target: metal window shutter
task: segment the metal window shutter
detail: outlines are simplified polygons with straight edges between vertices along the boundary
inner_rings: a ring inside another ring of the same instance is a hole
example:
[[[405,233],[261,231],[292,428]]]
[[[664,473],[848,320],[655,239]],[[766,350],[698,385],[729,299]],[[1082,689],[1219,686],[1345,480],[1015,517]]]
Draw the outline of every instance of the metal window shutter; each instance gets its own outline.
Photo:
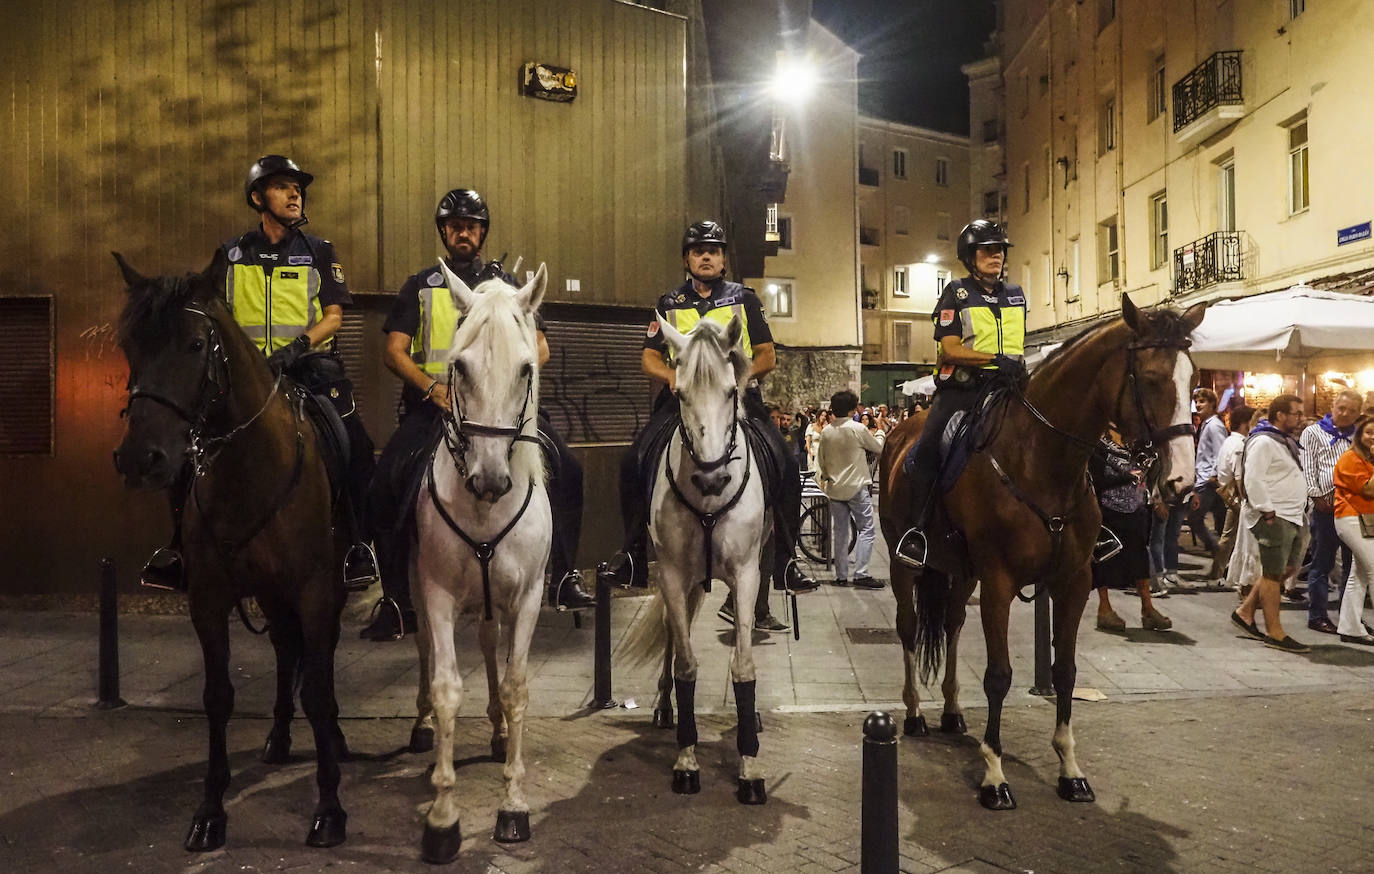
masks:
[[[55,388],[53,305],[52,297],[0,297],[0,454],[51,454],[53,449],[54,392]]]
[[[629,442],[648,419],[652,400],[647,381],[641,370],[641,355],[646,319],[632,323],[609,323],[602,321],[548,318],[545,322],[545,335],[550,348],[550,360],[541,370],[540,405],[568,443]]]

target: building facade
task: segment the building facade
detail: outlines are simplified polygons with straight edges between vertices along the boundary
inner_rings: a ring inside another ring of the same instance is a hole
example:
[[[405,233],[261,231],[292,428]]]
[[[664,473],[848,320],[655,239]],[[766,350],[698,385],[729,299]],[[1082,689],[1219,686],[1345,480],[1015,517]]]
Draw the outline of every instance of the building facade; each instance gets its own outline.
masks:
[[[1029,292],[1031,337],[1047,343],[1120,309],[1123,293],[1142,304],[1191,302],[1283,288],[1374,267],[1374,242],[1370,241],[1374,180],[1360,170],[1367,156],[1371,99],[1358,73],[1374,39],[1374,18],[1359,0],[1308,3],[1304,0],[1020,0],[1000,3],[995,78],[986,62],[965,67],[973,85],[972,130],[1001,129],[1001,147],[984,146],[985,157],[1001,151],[999,206],[1014,242],[1008,273]],[[970,187],[970,200],[992,202],[987,175]],[[1001,89],[999,111],[985,98]]]
[[[859,124],[860,235],[864,310],[863,370],[866,387],[863,399],[895,404],[895,384],[929,373],[937,355],[930,317],[945,283],[962,274],[955,247],[959,230],[978,213],[968,213],[967,193],[970,189],[970,145],[967,137],[866,117]]]

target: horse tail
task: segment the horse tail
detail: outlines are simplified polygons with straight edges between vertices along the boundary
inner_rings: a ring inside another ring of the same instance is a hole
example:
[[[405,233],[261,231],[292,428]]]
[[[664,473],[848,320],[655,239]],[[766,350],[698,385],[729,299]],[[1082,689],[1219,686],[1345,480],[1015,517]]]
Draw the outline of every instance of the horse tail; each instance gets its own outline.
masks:
[[[617,650],[617,656],[624,664],[633,667],[662,662],[667,644],[671,641],[671,628],[668,622],[666,604],[660,592],[656,592],[648,608],[631,629]],[[688,596],[687,610],[689,627],[697,614],[704,596],[704,590],[701,585],[692,586]]]
[[[951,581],[948,575],[927,568],[918,578],[916,585],[916,608],[917,621],[916,652],[922,683],[930,687],[937,678],[946,652],[945,623],[951,589]]]

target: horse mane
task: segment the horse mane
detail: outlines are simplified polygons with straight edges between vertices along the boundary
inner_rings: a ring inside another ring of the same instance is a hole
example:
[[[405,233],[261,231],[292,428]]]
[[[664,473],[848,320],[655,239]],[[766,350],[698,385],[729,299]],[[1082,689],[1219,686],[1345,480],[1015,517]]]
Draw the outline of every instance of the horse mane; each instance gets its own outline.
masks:
[[[128,301],[119,318],[117,341],[124,348],[148,349],[165,343],[168,325],[172,322],[169,316],[195,298],[197,274],[190,273],[180,276],[163,276],[150,278],[128,290]]]
[[[1162,306],[1150,310],[1138,309],[1138,336],[1169,342],[1181,342],[1188,337],[1189,331],[1183,321],[1182,314],[1167,306]],[[1126,326],[1124,317],[1118,317],[1105,322],[1087,327],[1069,339],[1047,356],[1037,369],[1037,373],[1054,368],[1067,357],[1070,352],[1114,330],[1118,330]]]
[[[523,351],[537,359],[537,345],[532,349],[526,339],[534,333],[534,315],[524,313],[516,301],[513,287],[499,277],[480,282],[473,290],[474,298],[472,305],[459,322],[449,354],[450,361],[472,346],[480,344],[486,347],[491,358],[507,361]],[[519,474],[542,481],[546,473],[542,451],[537,444],[526,441],[517,441],[512,459],[512,468]],[[532,378],[531,390],[536,408],[526,423],[525,434],[533,437],[537,430],[537,406],[539,395],[539,369],[535,360]]]
[[[687,345],[681,350],[677,367],[679,383],[692,385],[708,382],[714,378],[716,371],[712,361],[700,351],[709,343],[712,350],[719,350],[724,344],[727,327],[709,319],[700,319],[687,336]],[[736,345],[729,350],[727,357],[731,366],[732,379],[743,359],[743,351]]]

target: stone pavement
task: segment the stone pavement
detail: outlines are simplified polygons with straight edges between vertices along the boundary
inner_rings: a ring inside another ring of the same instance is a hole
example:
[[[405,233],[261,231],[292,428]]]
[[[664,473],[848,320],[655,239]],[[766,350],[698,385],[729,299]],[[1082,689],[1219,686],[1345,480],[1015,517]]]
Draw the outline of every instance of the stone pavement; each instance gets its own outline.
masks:
[[[1235,595],[1212,591],[1159,601],[1177,631],[1151,634],[1138,629],[1135,600],[1115,593],[1112,602],[1133,627],[1123,635],[1096,632],[1091,604],[1079,637],[1079,686],[1099,689],[1107,700],[1075,705],[1079,757],[1099,796],[1095,805],[1069,805],[1054,797],[1053,707],[1027,692],[1033,674],[1031,606],[1013,606],[1014,686],[1004,718],[1005,766],[1022,808],[997,815],[977,807],[984,651],[974,606],[961,648],[960,676],[971,735],[900,741],[902,869],[906,871],[1374,871],[1374,767],[1365,751],[1374,712],[1374,653],[1306,631],[1301,610],[1285,613],[1290,633],[1316,646],[1307,657],[1278,653],[1232,634],[1226,619]],[[357,622],[347,623],[338,654],[339,697],[354,760],[344,766],[342,797],[351,814],[349,843],[332,851],[307,850],[302,843],[314,794],[309,726],[296,721],[296,763],[274,768],[257,763],[273,692],[271,647],[233,625],[237,717],[231,728],[230,834],[227,848],[200,858],[186,855],[179,846],[200,792],[205,740],[198,647],[185,616],[121,616],[122,694],[131,707],[110,713],[90,710],[96,683],[96,617],[88,614],[5,613],[0,628],[0,871],[417,870],[420,811],[432,794],[426,778],[430,758],[405,753],[417,674],[411,642],[378,644],[357,640]],[[681,798],[667,790],[675,739],[649,726],[654,670],[616,672],[614,694],[636,708],[590,712],[592,623],[575,630],[568,617],[546,612],[535,637],[527,752],[534,841],[509,848],[490,840],[501,770],[486,759],[485,691],[473,628],[459,632],[466,694],[459,731],[465,846],[454,871],[858,871],[860,725],[867,710],[900,708],[901,663],[890,592],[829,588],[801,596],[802,636],[758,635],[761,744],[771,800],[762,808],[741,808],[733,799],[735,761],[727,647],[732,631],[713,614],[723,594],[719,586],[696,621],[703,794]],[[617,641],[649,601],[638,596],[615,599],[612,630]],[[922,693],[927,718],[937,723],[939,702]]]

